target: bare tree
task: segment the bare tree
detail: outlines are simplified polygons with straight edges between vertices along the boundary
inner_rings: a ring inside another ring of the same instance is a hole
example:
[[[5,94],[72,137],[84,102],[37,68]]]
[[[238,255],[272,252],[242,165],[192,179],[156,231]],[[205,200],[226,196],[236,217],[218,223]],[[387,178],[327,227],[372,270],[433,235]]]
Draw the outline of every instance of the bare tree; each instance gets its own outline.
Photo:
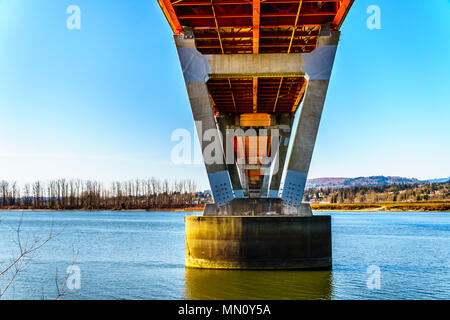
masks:
[[[193,200],[196,196],[196,184],[191,180],[180,180],[170,183],[167,179],[163,181],[152,178],[145,180],[133,180],[121,182],[113,182],[109,188],[105,188],[103,184],[97,181],[68,180],[64,179],[52,180],[46,183],[39,181],[29,184],[25,184],[22,189],[14,182],[0,181],[0,209],[41,209],[68,210],[78,209],[91,210],[151,209],[177,208],[193,205]],[[20,196],[23,189],[23,197]]]
[[[32,240],[27,236],[24,238],[22,231],[23,214],[22,214],[15,232],[16,234],[16,239],[15,241],[18,249],[18,253],[12,257],[8,263],[4,266],[0,266],[0,281],[6,279],[4,285],[0,289],[0,298],[4,296],[7,291],[11,286],[19,274],[27,267],[29,263],[35,256],[38,250],[41,248],[52,239],[60,233],[54,234],[52,225],[49,234],[45,237],[40,239],[38,238]]]

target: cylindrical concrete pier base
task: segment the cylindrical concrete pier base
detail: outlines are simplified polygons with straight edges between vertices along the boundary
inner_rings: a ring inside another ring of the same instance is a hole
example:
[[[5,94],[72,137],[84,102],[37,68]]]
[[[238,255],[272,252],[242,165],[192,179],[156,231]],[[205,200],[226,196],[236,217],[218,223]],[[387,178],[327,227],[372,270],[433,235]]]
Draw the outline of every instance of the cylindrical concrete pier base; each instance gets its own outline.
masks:
[[[185,216],[186,230],[186,267],[222,269],[303,269],[330,268],[332,263],[331,234],[331,216],[296,217],[287,216]]]

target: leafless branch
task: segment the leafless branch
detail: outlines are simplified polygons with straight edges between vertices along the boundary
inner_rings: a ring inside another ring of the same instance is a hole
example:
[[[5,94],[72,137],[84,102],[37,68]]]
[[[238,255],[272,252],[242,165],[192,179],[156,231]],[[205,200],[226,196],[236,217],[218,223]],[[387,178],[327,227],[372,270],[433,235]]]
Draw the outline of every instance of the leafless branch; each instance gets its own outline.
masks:
[[[40,239],[35,239],[34,241],[30,241],[27,233],[25,242],[23,239],[22,225],[23,221],[23,214],[22,212],[16,231],[16,243],[20,252],[16,256],[12,258],[7,266],[0,270],[0,278],[5,277],[9,274],[9,278],[3,288],[0,288],[0,299],[10,287],[20,272],[22,272],[26,267],[29,261],[35,256],[36,252],[51,240],[60,234],[62,231],[54,235],[53,228],[53,222],[51,228],[51,229],[47,237]]]
[[[56,267],[56,272],[55,281],[57,293],[55,300],[59,300],[65,296],[70,295],[67,291],[67,282],[69,277],[69,273],[64,277],[63,281],[60,285],[58,279],[58,270]],[[70,266],[73,267],[75,264],[78,257],[79,251],[72,248],[72,261]]]

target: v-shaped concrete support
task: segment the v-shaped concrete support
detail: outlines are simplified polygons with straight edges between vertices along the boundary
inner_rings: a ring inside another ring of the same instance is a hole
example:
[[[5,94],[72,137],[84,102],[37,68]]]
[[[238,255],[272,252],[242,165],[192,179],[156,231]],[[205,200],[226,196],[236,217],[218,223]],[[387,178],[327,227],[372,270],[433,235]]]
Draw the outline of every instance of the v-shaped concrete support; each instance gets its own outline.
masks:
[[[312,52],[301,56],[304,61],[303,68],[309,78],[308,85],[300,112],[297,128],[295,133],[291,155],[288,163],[287,170],[282,193],[282,199],[287,202],[295,205],[301,203],[316,139],[324,105],[335,56],[340,35],[340,31],[331,31],[330,35],[319,37],[318,47]]]

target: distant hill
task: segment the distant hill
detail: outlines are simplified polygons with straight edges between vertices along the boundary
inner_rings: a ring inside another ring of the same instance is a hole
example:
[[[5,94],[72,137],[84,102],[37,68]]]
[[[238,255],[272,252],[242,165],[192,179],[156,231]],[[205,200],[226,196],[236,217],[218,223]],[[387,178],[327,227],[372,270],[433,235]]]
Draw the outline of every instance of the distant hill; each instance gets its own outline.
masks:
[[[434,183],[445,182],[449,181],[449,178],[436,179],[428,180],[419,180],[415,178],[408,178],[393,176],[371,176],[369,177],[345,178],[324,178],[308,179],[306,184],[306,188],[340,188],[349,187],[372,186],[381,186],[397,184],[418,184],[434,182]]]
[[[445,178],[433,179],[426,180],[423,182],[430,183],[445,183],[450,182],[450,176],[449,178]]]

